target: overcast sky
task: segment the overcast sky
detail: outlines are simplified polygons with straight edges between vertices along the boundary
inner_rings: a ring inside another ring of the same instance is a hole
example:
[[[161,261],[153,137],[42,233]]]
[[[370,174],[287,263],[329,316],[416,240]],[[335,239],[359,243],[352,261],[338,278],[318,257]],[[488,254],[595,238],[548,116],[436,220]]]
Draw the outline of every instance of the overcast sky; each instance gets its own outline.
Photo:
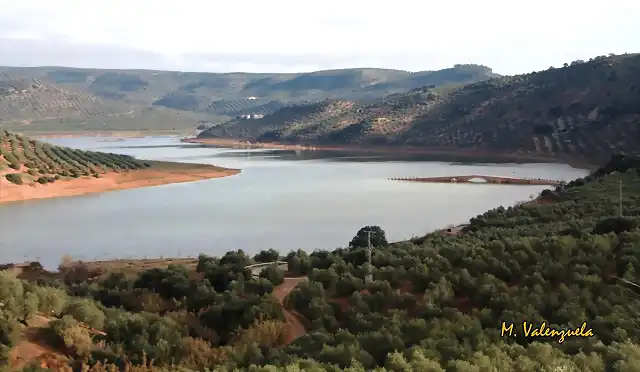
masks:
[[[640,0],[612,0],[601,2],[593,0],[483,0],[421,0],[201,0],[108,0],[0,0],[0,65],[28,66],[49,65],[83,67],[161,69],[221,72],[239,71],[260,72],[291,72],[353,67],[373,67],[403,69],[412,71],[442,69],[457,63],[475,63],[487,65],[502,74],[512,74],[544,69],[564,63],[610,53],[640,52]]]

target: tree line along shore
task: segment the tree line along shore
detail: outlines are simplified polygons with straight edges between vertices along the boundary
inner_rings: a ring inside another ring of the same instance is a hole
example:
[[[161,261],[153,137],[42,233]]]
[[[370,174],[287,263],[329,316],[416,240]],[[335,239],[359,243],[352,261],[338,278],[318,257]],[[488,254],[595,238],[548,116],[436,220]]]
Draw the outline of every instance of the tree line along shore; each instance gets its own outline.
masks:
[[[640,225],[640,156],[619,155],[588,176],[542,193],[537,201],[507,208],[499,207],[472,218],[468,225],[451,234],[434,233],[402,242],[388,243],[381,228],[367,225],[343,249],[290,252],[284,258],[276,250],[266,250],[251,258],[240,249],[215,258],[204,254],[189,262],[148,262],[147,266],[83,263],[64,261],[56,274],[44,270],[36,263],[19,272],[10,268],[0,272],[0,337],[3,362],[15,369],[43,367],[64,370],[73,367],[97,372],[123,368],[133,371],[430,371],[434,372],[499,371],[633,371],[640,359],[640,331],[635,325],[640,304],[638,300]],[[256,276],[245,268],[255,262],[270,262],[280,259],[287,261],[287,267],[268,266]],[[624,188],[623,200],[617,200],[620,183]],[[535,332],[523,332],[525,325],[533,325]],[[369,261],[368,244],[374,247]],[[50,314],[46,321],[38,314]]]

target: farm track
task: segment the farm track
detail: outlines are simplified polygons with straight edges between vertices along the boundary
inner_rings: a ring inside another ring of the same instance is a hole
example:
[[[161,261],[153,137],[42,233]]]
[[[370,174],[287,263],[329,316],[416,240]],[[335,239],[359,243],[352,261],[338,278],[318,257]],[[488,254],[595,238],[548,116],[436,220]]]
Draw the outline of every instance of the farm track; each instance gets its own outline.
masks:
[[[285,345],[289,344],[299,337],[304,336],[307,332],[305,327],[299,318],[303,316],[296,312],[288,310],[284,306],[284,300],[289,294],[298,284],[307,280],[306,276],[297,278],[285,278],[284,282],[276,287],[273,292],[274,295],[282,306],[285,317],[285,321],[289,327],[289,331],[286,338]]]

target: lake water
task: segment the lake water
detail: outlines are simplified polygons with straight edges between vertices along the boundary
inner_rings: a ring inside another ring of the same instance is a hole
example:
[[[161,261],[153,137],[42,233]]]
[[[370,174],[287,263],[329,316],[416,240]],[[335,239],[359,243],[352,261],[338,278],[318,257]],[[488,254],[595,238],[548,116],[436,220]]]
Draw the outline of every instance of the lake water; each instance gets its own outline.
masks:
[[[586,175],[587,171],[560,164],[460,164],[412,159],[352,156],[335,153],[297,153],[290,151],[225,149],[182,143],[176,138],[141,138],[113,141],[97,138],[47,139],[51,143],[78,148],[127,154],[146,159],[212,164],[244,170],[241,174],[225,178],[64,198],[39,200],[0,205],[0,262],[20,262],[36,259],[51,268],[56,267],[64,254],[83,260],[144,257],[196,256],[200,253],[220,255],[229,250],[242,249],[251,254],[271,247],[282,252],[300,248],[311,250],[318,248],[331,249],[347,245],[360,227],[367,225],[380,225],[392,241],[418,236],[449,224],[465,223],[470,218],[500,205],[507,206],[526,200],[547,187],[539,186],[476,184],[437,184],[390,181],[388,177],[445,176],[476,174],[571,180]]]

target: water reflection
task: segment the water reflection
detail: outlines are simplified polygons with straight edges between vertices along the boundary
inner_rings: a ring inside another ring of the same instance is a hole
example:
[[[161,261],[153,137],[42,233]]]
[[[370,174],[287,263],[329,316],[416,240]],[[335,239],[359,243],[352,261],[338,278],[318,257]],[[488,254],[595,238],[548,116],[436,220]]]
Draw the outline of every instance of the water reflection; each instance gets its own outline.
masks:
[[[499,205],[507,206],[526,199],[547,187],[541,186],[454,184],[435,184],[389,181],[388,177],[418,177],[478,174],[570,180],[585,175],[586,171],[559,164],[456,164],[424,161],[430,157],[322,151],[228,149],[183,143],[171,138],[128,139],[122,142],[105,144],[92,137],[48,140],[58,145],[128,154],[141,158],[215,164],[244,170],[240,175],[226,178],[65,198],[0,205],[0,261],[10,262],[39,259],[49,267],[55,267],[64,253],[85,260],[113,257],[175,256],[181,254],[193,256],[203,252],[218,255],[232,249],[243,249],[251,254],[268,247],[283,251],[301,248],[312,250],[318,248],[332,249],[347,244],[360,227],[373,224],[383,226],[390,240],[399,240],[423,234],[445,225],[466,222],[469,218]]]

